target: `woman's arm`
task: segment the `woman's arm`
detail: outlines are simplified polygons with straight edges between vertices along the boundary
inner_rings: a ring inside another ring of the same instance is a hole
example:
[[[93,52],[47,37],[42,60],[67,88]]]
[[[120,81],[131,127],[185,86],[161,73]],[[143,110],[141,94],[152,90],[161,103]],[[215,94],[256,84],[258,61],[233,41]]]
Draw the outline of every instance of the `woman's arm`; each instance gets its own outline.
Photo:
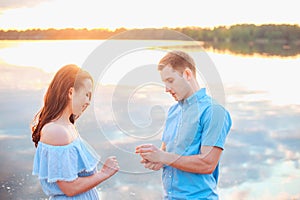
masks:
[[[90,176],[84,177],[78,177],[76,180],[68,182],[66,181],[57,181],[57,183],[62,192],[68,196],[74,196],[85,192],[93,188],[102,182],[106,180],[115,174],[119,169],[119,167],[117,161],[115,157],[109,157],[105,162],[103,167],[101,170],[94,174]]]
[[[91,189],[107,179],[115,174],[119,170],[119,166],[117,161],[115,157],[109,157],[105,162],[101,170],[94,174],[90,176],[84,177],[79,177],[73,181],[57,181],[57,183],[62,192],[68,196],[74,196],[87,191]],[[55,146],[60,146],[67,145],[73,141],[74,139],[72,136],[64,126],[58,125],[54,123],[49,123],[44,126],[41,132],[41,141],[47,144]]]

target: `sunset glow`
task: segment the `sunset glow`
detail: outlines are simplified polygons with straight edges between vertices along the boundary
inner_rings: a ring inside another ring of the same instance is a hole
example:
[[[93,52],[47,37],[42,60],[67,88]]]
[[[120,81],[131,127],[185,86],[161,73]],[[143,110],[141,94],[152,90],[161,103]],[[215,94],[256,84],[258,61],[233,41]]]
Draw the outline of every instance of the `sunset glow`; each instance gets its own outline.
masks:
[[[220,161],[220,174],[218,184],[218,193],[221,200],[300,200],[300,151],[300,97],[299,93],[300,39],[300,12],[296,0],[275,1],[267,0],[254,0],[250,1],[232,0],[223,1],[213,0],[208,1],[190,0],[154,0],[150,1],[132,0],[123,1],[113,0],[106,1],[96,0],[0,0],[0,109],[0,147],[0,199],[48,199],[42,189],[38,178],[32,175],[32,171],[35,148],[32,142],[31,128],[34,117],[45,104],[44,98],[51,81],[59,69],[66,65],[75,64],[91,74],[94,80],[93,94],[89,107],[76,123],[80,136],[99,152],[101,159],[111,155],[116,156],[120,164],[120,172],[108,183],[96,187],[102,199],[163,199],[161,172],[144,169],[139,155],[135,153],[136,146],[145,143],[161,145],[161,140],[170,106],[176,103],[171,95],[166,91],[166,87],[157,69],[158,63],[165,54],[173,50],[181,50],[187,52],[195,60],[196,76],[200,88],[206,88],[206,93],[229,110],[233,122]],[[180,83],[184,83],[184,89],[190,87],[190,83],[183,74]],[[180,131],[173,136],[181,137]],[[198,143],[195,138],[192,145]]]
[[[33,0],[25,2],[17,1],[0,3],[0,28],[5,29],[28,29],[39,28],[43,29],[52,28],[103,28],[114,29],[122,27],[129,28],[170,27],[175,27],[198,26],[204,27],[225,26],[236,24],[245,23],[264,24],[268,23],[277,24],[299,24],[300,18],[295,1],[291,0],[284,1],[284,4],[272,1],[258,1],[258,0],[246,2],[234,0],[226,1],[210,1],[200,2],[193,0],[185,1],[185,5],[180,1],[170,1],[172,0],[160,1],[156,0],[149,2],[135,0],[127,1],[118,1],[114,0],[101,3],[95,0],[80,1],[64,0]]]

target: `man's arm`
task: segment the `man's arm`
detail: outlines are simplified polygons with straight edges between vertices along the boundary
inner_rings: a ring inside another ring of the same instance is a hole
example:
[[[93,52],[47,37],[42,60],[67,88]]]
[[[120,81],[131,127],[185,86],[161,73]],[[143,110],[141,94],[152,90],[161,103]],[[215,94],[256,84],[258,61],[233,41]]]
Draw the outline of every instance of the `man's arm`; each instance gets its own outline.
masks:
[[[222,151],[222,149],[218,147],[204,146],[201,147],[201,153],[197,155],[183,156],[176,154],[163,151],[151,144],[145,144],[137,147],[136,152],[139,153],[145,159],[152,162],[159,162],[187,172],[205,174],[211,174],[215,169],[219,161]]]
[[[143,166],[148,169],[157,171],[161,169],[162,168],[164,164],[162,163],[156,162],[152,162],[147,160],[143,158],[142,157],[141,163],[145,165]],[[166,145],[163,141],[161,145],[161,150],[164,151],[166,151]]]
[[[197,155],[186,156],[182,156],[175,154],[169,153],[163,154],[162,159],[163,163],[178,169],[189,172],[193,173],[210,174],[214,171],[219,161],[222,151],[222,149],[218,147],[205,146],[201,148],[201,154]]]

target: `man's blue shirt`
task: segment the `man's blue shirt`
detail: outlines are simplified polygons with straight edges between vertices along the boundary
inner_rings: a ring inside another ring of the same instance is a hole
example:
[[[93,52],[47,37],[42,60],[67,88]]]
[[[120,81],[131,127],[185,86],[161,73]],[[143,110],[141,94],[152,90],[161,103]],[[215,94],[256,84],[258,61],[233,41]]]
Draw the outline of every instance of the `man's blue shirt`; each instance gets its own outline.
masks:
[[[206,90],[203,88],[188,98],[176,104],[169,109],[168,115],[164,132],[161,140],[166,144],[166,151],[174,153],[183,156],[200,154],[200,150],[201,146],[215,146],[224,149],[225,140],[231,126],[231,119],[229,114],[223,107],[212,100],[213,99],[206,94]],[[162,178],[164,187],[164,198],[167,199],[219,199],[216,191],[219,172],[219,163],[212,174],[199,174],[187,172],[168,166],[164,166]]]

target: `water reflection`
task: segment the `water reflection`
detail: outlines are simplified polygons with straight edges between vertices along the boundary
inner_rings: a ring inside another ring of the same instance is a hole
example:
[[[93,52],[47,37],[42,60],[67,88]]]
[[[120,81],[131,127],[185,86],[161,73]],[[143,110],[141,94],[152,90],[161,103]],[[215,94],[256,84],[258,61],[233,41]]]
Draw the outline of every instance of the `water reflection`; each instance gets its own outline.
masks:
[[[192,51],[199,51],[199,45],[207,51],[212,51],[218,53],[228,53],[241,56],[261,57],[268,58],[272,57],[289,58],[298,58],[300,55],[300,44],[295,44],[288,46],[280,44],[268,43],[257,44],[241,42],[221,42],[215,43],[203,42],[199,42],[198,41],[196,45],[192,43],[186,42],[186,44],[173,46],[163,46],[162,48],[168,49],[172,49],[172,48],[185,50]]]
[[[230,110],[233,120],[233,127],[226,144],[222,162],[219,189],[222,199],[226,200],[253,199],[300,199],[299,191],[300,179],[299,171],[300,163],[300,155],[299,151],[300,141],[300,105],[291,101],[286,101],[282,104],[275,104],[276,99],[269,98],[267,87],[246,87],[241,84],[234,84],[234,81],[241,82],[238,78],[239,74],[231,76],[232,80],[219,68],[220,73],[225,81],[225,92],[228,98],[226,106]],[[33,116],[41,106],[45,89],[53,75],[36,68],[23,67],[0,63],[0,73],[4,76],[0,76],[0,103],[1,107],[0,116],[0,199],[45,199],[46,197],[41,190],[38,180],[31,175],[34,146],[31,140],[29,125]],[[133,153],[136,145],[146,141],[126,136],[114,122],[109,105],[100,106],[94,103],[78,121],[78,127],[81,134],[99,153],[103,159],[111,155],[117,155],[122,171],[108,181],[99,186],[99,191],[103,199],[160,199],[162,192],[160,176],[160,172],[150,172],[146,170],[139,164],[140,158]],[[141,90],[137,92],[132,110],[132,120],[146,119],[149,112],[141,109],[147,105],[155,106],[161,102],[165,105],[165,110],[173,101],[163,94],[160,88],[149,88],[145,90]],[[223,67],[238,73],[239,66],[244,66],[244,70],[251,71],[251,67],[237,59],[224,62],[232,64]],[[110,102],[115,86],[105,86],[99,95],[106,103]],[[146,142],[152,142],[159,145],[161,133],[153,137],[147,138]],[[98,122],[95,113],[100,115],[102,130],[99,129]],[[217,65],[224,60],[215,55],[214,59]],[[162,115],[152,115],[153,120],[162,120]],[[284,68],[282,72],[290,72],[285,70],[289,62],[281,63]],[[267,67],[263,61],[255,69]],[[120,99],[119,103],[122,105],[126,99]],[[133,130],[133,134],[139,135],[140,133]],[[298,79],[293,79],[295,85],[300,85],[295,81]],[[280,66],[275,70],[280,73]],[[251,80],[243,82],[247,85]],[[235,61],[239,64],[234,67]],[[149,98],[149,92],[153,98]],[[255,77],[251,77],[256,81]]]

